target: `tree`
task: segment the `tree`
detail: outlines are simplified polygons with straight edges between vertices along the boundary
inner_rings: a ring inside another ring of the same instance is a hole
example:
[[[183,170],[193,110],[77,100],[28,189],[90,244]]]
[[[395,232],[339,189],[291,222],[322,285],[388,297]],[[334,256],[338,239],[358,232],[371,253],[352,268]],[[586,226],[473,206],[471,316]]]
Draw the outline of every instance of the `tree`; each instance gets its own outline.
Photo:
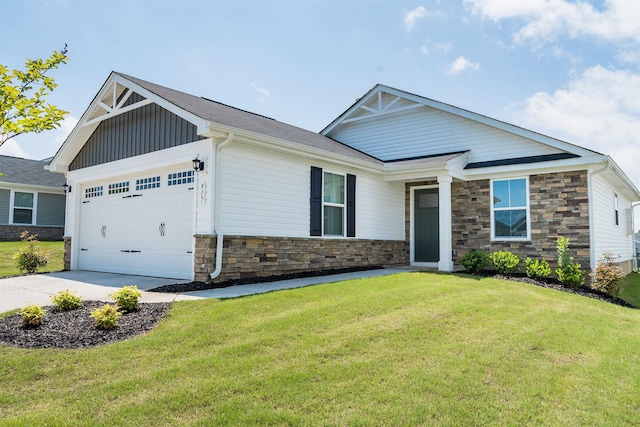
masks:
[[[46,102],[45,99],[57,85],[52,77],[46,75],[50,70],[58,68],[60,64],[65,64],[68,59],[67,52],[67,43],[61,52],[54,51],[48,59],[25,60],[25,71],[15,70],[10,71],[8,67],[0,64],[0,145],[12,138],[22,134],[32,132],[37,133],[59,127],[64,116],[68,112]]]

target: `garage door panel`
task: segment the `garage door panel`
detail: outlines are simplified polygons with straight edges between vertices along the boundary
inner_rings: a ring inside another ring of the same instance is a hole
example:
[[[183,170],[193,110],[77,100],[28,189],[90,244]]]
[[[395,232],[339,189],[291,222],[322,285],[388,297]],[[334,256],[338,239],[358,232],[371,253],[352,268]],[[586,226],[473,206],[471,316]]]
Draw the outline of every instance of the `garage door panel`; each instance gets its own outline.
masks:
[[[82,249],[79,253],[79,269],[189,279],[193,278],[193,195],[192,184],[167,186],[163,181],[160,186],[139,191],[131,191],[127,194],[105,194],[100,197],[94,197],[82,204],[80,215],[80,231],[79,242]],[[135,183],[135,178],[124,177],[113,181]],[[166,178],[168,173],[161,175]]]

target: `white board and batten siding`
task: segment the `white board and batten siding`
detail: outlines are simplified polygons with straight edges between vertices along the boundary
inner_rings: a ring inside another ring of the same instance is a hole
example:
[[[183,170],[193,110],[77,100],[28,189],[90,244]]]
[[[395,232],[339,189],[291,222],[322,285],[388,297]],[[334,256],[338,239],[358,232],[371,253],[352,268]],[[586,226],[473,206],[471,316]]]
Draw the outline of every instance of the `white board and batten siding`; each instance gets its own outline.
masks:
[[[227,235],[288,237],[309,238],[310,220],[310,167],[315,166],[334,173],[356,175],[356,237],[366,239],[404,240],[404,188],[402,184],[383,182],[382,178],[343,166],[282,153],[275,153],[239,142],[235,142],[222,150],[221,230]]]
[[[610,252],[620,257],[620,261],[626,261],[632,259],[633,236],[629,234],[629,218],[631,203],[620,193],[616,192],[611,184],[600,173],[592,176],[592,206],[594,242],[594,249],[595,263],[598,260],[603,252]],[[615,194],[618,195],[618,223],[616,226],[614,200]]]
[[[469,163],[562,153],[562,151],[532,140],[461,117],[425,106],[409,111],[381,116],[373,120],[363,120],[340,125],[337,129],[331,131],[328,135],[357,149],[368,153],[382,160],[391,160],[471,150]]]

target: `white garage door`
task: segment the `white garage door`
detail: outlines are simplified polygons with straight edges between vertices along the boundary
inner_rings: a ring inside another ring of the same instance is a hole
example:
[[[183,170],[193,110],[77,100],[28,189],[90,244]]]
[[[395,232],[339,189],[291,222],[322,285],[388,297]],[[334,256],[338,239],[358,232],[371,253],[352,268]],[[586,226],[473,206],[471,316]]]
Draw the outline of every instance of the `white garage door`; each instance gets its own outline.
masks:
[[[80,226],[78,266],[81,270],[99,271],[174,278],[189,279],[193,278],[193,217],[194,171],[172,171],[146,176],[117,179],[103,183],[82,188],[83,201],[80,213]]]

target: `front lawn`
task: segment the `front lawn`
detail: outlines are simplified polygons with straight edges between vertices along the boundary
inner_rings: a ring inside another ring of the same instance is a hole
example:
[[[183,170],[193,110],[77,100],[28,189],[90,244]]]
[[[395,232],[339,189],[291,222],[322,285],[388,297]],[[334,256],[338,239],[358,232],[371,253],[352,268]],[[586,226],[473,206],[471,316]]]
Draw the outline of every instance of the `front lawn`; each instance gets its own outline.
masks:
[[[91,349],[65,350],[34,350],[0,347],[0,425],[357,425],[540,425],[559,426],[608,425],[637,425],[640,412],[640,311],[541,287],[489,278],[427,273],[408,273],[391,276],[315,286],[230,300],[206,300],[175,303],[167,318],[152,332],[138,338]]]
[[[620,298],[625,300],[635,306],[640,308],[640,274],[638,273],[632,272],[623,279],[622,283],[623,283],[620,295]]]
[[[17,251],[27,245],[25,242],[19,241],[11,242],[0,242],[0,277],[13,276],[22,274],[16,266],[13,256]],[[39,270],[39,272],[50,272],[61,271],[63,268],[64,242],[60,241],[41,241],[37,245],[50,252],[49,262],[47,266]]]

